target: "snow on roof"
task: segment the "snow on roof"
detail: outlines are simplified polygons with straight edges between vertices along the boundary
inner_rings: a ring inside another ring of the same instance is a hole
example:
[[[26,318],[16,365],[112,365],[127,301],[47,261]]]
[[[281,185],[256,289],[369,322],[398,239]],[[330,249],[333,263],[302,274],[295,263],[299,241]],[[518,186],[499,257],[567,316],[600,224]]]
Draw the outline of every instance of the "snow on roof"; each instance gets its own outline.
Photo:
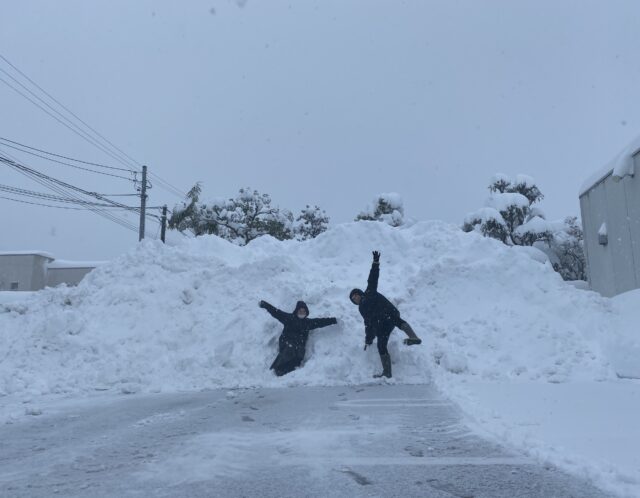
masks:
[[[633,156],[640,151],[640,135],[625,147],[614,159],[599,169],[588,178],[582,185],[579,192],[579,196],[583,196],[593,187],[602,181],[610,175],[612,175],[614,181],[618,181],[625,176],[634,176],[634,170]]]
[[[50,259],[52,261],[56,258],[50,253],[44,251],[34,250],[25,250],[23,251],[12,251],[0,252],[0,256],[39,256]]]
[[[108,261],[79,261],[61,260],[57,260],[47,265],[48,269],[78,268],[94,268],[108,263]]]

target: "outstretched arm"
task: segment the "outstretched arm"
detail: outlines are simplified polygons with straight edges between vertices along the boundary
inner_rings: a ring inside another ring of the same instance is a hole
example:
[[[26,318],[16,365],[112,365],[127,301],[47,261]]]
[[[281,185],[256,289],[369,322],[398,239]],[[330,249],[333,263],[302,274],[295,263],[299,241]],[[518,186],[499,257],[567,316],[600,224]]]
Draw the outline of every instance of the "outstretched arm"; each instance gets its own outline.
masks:
[[[377,291],[379,275],[379,264],[380,252],[376,251],[373,251],[373,261],[370,272],[368,280],[368,285],[366,291],[369,292],[375,292]]]
[[[322,318],[308,319],[308,324],[309,330],[317,329],[318,328],[322,328],[330,325],[337,324],[337,320],[334,316],[329,318]]]
[[[286,321],[289,314],[283,311],[276,308],[267,302],[262,300],[259,304],[260,307],[264,309],[275,318],[282,323]]]

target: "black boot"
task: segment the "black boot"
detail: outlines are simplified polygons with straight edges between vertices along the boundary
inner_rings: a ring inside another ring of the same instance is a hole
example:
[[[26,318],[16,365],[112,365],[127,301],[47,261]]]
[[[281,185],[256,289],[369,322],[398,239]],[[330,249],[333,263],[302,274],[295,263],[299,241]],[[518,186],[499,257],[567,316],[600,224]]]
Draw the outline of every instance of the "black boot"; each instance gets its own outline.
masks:
[[[372,377],[377,378],[383,377],[391,378],[392,376],[390,355],[389,354],[383,355],[381,353],[380,357],[383,369],[383,370],[381,374],[376,374]]]
[[[421,340],[415,333],[412,328],[407,322],[403,321],[398,327],[409,337],[403,341],[405,345],[416,345],[421,344]]]

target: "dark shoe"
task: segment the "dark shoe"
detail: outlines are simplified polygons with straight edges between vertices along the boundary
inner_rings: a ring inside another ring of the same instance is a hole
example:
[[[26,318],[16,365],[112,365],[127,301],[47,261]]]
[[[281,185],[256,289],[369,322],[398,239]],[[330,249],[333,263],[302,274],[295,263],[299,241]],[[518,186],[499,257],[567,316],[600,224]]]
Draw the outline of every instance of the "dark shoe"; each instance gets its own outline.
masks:
[[[409,337],[403,341],[405,345],[416,345],[421,344],[421,340],[415,333],[410,325],[405,321],[401,321],[399,328]]]
[[[392,376],[390,355],[386,354],[387,355],[380,355],[383,370],[381,374],[376,374],[372,377],[376,378],[379,378],[384,377],[391,378]]]
[[[422,343],[421,339],[417,337],[413,338],[410,338],[404,339],[403,343],[406,345],[418,345]]]

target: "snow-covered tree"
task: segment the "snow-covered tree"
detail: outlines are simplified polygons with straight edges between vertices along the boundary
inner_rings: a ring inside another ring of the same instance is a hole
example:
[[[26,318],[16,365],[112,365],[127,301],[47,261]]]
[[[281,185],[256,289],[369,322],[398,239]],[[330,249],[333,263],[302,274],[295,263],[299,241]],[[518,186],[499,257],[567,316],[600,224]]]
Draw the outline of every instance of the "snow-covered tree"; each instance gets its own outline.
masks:
[[[465,219],[462,227],[465,232],[477,231],[486,236],[498,239],[508,245],[534,246],[547,254],[554,268],[566,280],[586,280],[586,260],[584,255],[582,230],[579,225],[576,217],[568,217],[563,221],[549,222],[540,208],[534,204],[543,199],[543,195],[531,177],[519,174],[514,181],[502,174],[497,174],[493,179],[489,187],[491,193],[483,208],[468,215]]]
[[[290,211],[273,206],[270,196],[248,188],[240,189],[238,195],[229,199],[215,199],[206,203],[200,202],[201,186],[198,182],[189,192],[185,201],[175,207],[168,223],[169,228],[181,231],[190,230],[197,236],[207,234],[217,235],[240,245],[245,245],[259,236],[268,234],[280,240],[287,240],[296,237],[302,239],[312,238],[325,231],[329,220],[325,213],[316,206],[312,208],[308,206],[294,222],[294,215]]]
[[[549,240],[551,233],[544,219],[543,213],[533,205],[542,199],[543,195],[531,177],[524,175],[518,175],[514,181],[502,174],[496,174],[489,186],[490,195],[482,209],[468,215],[465,219],[463,225],[463,230],[467,232],[475,230],[480,231],[483,235],[493,237],[509,245],[532,245],[536,242]]]
[[[400,195],[396,193],[384,193],[377,196],[371,204],[355,218],[355,221],[381,221],[395,227],[400,226],[404,224],[404,212],[403,201]]]
[[[168,221],[168,227],[182,232],[190,230],[197,236],[209,233],[219,235],[216,231],[208,232],[206,226],[202,223],[201,216],[201,212],[199,204],[199,199],[202,189],[199,181],[188,192],[185,201],[175,206]]]
[[[324,210],[322,210],[317,206],[310,207],[312,206],[307,205],[296,219],[295,230],[296,238],[303,240],[314,238],[327,230],[329,221],[329,218]]]
[[[187,201],[175,207],[169,222],[169,227],[182,231],[188,229],[192,230],[195,235],[214,234],[239,244],[243,245],[260,236],[266,234],[272,235],[280,240],[291,239],[293,235],[293,215],[289,212],[271,205],[271,197],[267,194],[261,194],[256,190],[245,188],[240,189],[236,197],[228,199],[217,199],[206,203],[198,202],[201,191],[201,185],[197,184],[188,194]]]
[[[561,275],[564,280],[587,280],[587,267],[586,258],[584,252],[584,239],[582,229],[576,216],[565,218],[559,229],[555,231],[549,244],[550,256],[554,269]]]

